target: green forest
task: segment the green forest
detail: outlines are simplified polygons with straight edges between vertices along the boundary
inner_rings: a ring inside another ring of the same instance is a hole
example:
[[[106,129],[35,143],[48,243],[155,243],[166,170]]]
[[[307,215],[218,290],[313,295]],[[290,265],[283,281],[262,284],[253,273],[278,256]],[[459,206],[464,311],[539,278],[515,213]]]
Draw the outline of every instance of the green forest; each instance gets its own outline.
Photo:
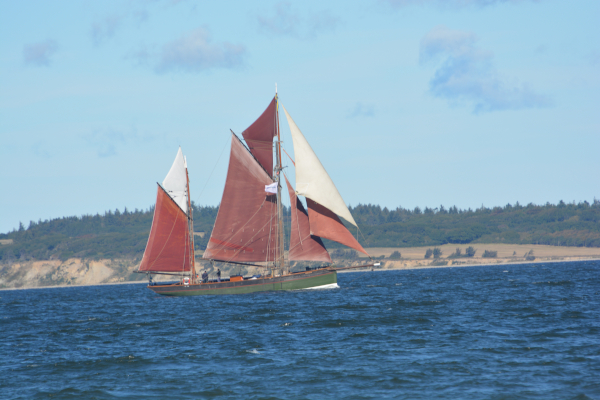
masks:
[[[488,243],[539,244],[562,246],[600,247],[600,200],[591,202],[565,203],[538,205],[530,204],[523,206],[518,203],[501,207],[487,208],[483,206],[477,210],[440,207],[408,210],[401,207],[391,210],[375,205],[360,205],[349,208],[359,227],[348,226],[364,247],[396,247],[433,246],[448,244]],[[146,245],[154,211],[152,207],[146,210],[108,211],[102,214],[66,217],[29,223],[27,227],[21,223],[18,229],[0,235],[0,259],[3,264],[18,261],[56,259],[66,260],[71,257],[95,259],[141,258]],[[194,230],[205,234],[194,238],[197,251],[206,247],[218,210],[218,206],[200,206],[193,204]],[[327,247],[335,249],[343,247],[334,242],[323,240]],[[289,228],[289,208],[285,208],[284,224]]]

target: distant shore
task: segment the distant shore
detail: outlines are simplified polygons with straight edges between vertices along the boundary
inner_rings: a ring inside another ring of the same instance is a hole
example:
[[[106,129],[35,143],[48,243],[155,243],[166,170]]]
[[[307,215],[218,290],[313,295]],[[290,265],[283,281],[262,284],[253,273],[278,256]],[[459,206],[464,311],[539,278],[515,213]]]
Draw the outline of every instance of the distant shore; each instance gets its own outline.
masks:
[[[553,263],[592,261],[600,261],[600,258],[583,258],[572,258],[560,260],[547,260],[521,261],[494,263],[478,263],[466,264],[444,265],[419,265],[412,267],[372,267],[357,269],[352,269],[337,272],[341,274],[350,273],[380,272],[389,271],[407,270],[422,269],[467,267],[496,266],[524,265],[523,264],[529,265]],[[41,289],[52,289],[78,287],[108,286],[113,285],[128,285],[133,284],[146,285],[147,281],[125,281],[123,282],[111,282],[92,284],[60,285],[50,286],[31,287],[11,288],[0,288],[0,292],[3,291]]]
[[[134,284],[147,285],[147,281],[125,281],[123,282],[109,282],[93,284],[85,284],[63,285],[45,286],[31,287],[9,288],[0,288],[0,292],[2,291],[25,290],[50,289],[66,288],[79,287],[107,286],[116,285],[127,285]]]
[[[488,266],[507,266],[521,264],[532,264],[564,262],[593,261],[600,260],[600,248],[568,247],[562,246],[493,244],[437,245],[442,254],[438,259],[424,257],[427,250],[435,246],[404,248],[366,248],[374,262],[380,262],[382,266],[372,269],[376,271],[402,270],[436,268]],[[139,263],[134,260],[89,260],[73,258],[65,261],[53,260],[19,262],[3,267],[0,279],[0,291],[11,290],[57,288],[104,285],[145,284],[146,279],[140,279],[136,273]],[[365,264],[369,259],[362,257],[354,260],[334,259],[337,266],[348,266]],[[470,245],[477,251],[473,257],[448,257],[459,250],[463,256]],[[496,252],[496,257],[486,258],[481,257],[485,250]],[[341,270],[340,273],[367,271],[371,268]],[[157,276],[155,281],[172,281],[175,279],[165,276]],[[393,261],[389,257],[396,251],[401,252],[401,258]],[[526,260],[524,255],[533,252],[534,260]],[[253,271],[242,272],[251,276]],[[222,269],[225,275],[230,273]]]
[[[438,268],[459,268],[466,267],[497,266],[528,265],[571,262],[592,261],[600,261],[600,257],[596,258],[590,258],[584,257],[578,258],[570,257],[567,259],[554,259],[550,260],[542,259],[538,259],[531,261],[510,261],[500,262],[502,260],[495,260],[499,262],[452,264],[446,265],[435,265],[419,264],[409,267],[397,267],[389,264],[382,267],[370,267],[353,269],[338,271],[338,273],[344,273],[363,272],[372,270],[375,272],[401,270],[427,269]]]

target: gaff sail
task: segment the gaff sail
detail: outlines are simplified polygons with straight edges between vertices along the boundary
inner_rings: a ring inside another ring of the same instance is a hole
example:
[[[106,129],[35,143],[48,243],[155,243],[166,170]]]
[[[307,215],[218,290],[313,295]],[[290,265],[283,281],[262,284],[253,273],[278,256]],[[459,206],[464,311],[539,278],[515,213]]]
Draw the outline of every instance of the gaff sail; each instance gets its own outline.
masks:
[[[291,208],[291,227],[289,253],[288,257],[290,261],[313,261],[332,262],[332,261],[321,239],[317,236],[311,235],[311,230],[309,222],[309,216],[299,198],[297,197],[293,188],[286,177],[285,178],[289,193]]]
[[[277,228],[278,224],[276,195],[266,192],[264,187],[274,182],[270,177],[234,134],[232,134],[231,149],[229,164],[225,187],[214,227],[205,252],[203,258],[223,261],[244,262],[270,262],[276,259]]]
[[[250,151],[270,176],[273,174],[273,139],[276,135],[276,109],[277,103],[276,98],[274,98],[260,117],[249,127],[242,133]]]

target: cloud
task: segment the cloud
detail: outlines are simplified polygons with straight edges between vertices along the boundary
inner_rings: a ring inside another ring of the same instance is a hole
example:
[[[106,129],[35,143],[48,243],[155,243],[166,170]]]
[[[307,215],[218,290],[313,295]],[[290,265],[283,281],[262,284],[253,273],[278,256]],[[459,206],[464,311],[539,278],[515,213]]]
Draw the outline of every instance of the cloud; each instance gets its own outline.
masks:
[[[304,38],[313,37],[321,33],[334,30],[339,23],[339,18],[333,15],[327,10],[316,13],[311,13],[307,16],[301,16],[298,12],[293,10],[289,2],[284,1],[276,4],[274,8],[274,15],[270,17],[262,16],[257,17],[260,32],[267,34],[282,36],[300,37]]]
[[[394,8],[400,8],[415,5],[419,6],[422,5],[427,5],[431,4],[445,8],[453,8],[455,9],[471,7],[472,6],[481,8],[497,4],[506,3],[516,4],[526,2],[537,2],[541,0],[383,0]]]
[[[117,148],[130,143],[142,144],[155,140],[154,136],[146,134],[140,134],[134,126],[128,130],[119,130],[111,128],[97,129],[92,130],[90,133],[82,135],[82,139],[92,147],[96,149],[97,155],[102,158],[117,155]]]
[[[600,51],[598,50],[592,50],[588,57],[590,63],[593,67],[600,66]]]
[[[153,54],[144,48],[135,55],[132,56],[140,62],[148,62],[153,59],[158,59],[155,65],[155,69],[158,73],[162,73],[177,70],[188,72],[198,72],[215,68],[235,68],[243,65],[246,50],[244,46],[236,45],[226,42],[218,44],[212,44],[209,32],[204,28],[199,28],[175,40],[165,44],[162,48],[158,55]]]
[[[475,113],[490,111],[523,109],[537,107],[545,107],[551,105],[551,100],[546,96],[535,93],[527,84],[500,76],[492,65],[493,53],[475,47],[477,38],[473,33],[449,29],[444,26],[438,26],[425,35],[421,41],[420,50],[420,61],[421,65],[434,63],[439,66],[430,82],[430,91],[434,96],[447,99],[454,103],[472,103]]]
[[[298,27],[300,22],[300,18],[297,12],[293,12],[289,2],[280,2],[275,5],[275,15],[269,18],[269,17],[258,16],[258,20],[261,31],[279,35],[283,35],[296,36],[298,33]]]
[[[53,40],[46,40],[48,41],[26,45],[25,45],[23,49],[23,55],[24,63],[26,64],[38,66],[49,66],[51,62],[51,59],[58,49],[58,44]]]
[[[357,102],[354,108],[350,113],[348,116],[349,118],[362,117],[372,117],[375,115],[374,106],[372,105],[367,105],[360,102]]]
[[[339,18],[333,15],[328,11],[323,11],[318,14],[311,14],[309,18],[307,23],[310,36],[315,36],[321,33],[335,30],[338,25],[340,21]]]
[[[93,22],[91,29],[91,37],[93,42],[95,46],[99,46],[105,41],[113,37],[115,33],[120,26],[122,21],[122,17],[117,15],[111,15],[106,17],[99,21]]]

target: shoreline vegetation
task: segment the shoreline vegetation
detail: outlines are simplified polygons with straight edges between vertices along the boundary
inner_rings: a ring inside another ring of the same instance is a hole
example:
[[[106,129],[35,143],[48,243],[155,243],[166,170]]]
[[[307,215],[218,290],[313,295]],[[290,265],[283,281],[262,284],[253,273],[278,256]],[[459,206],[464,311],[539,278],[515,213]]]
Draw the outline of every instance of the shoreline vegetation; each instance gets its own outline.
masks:
[[[593,203],[581,202],[521,206],[518,202],[501,207],[468,209],[437,207],[411,210],[398,207],[392,210],[375,205],[361,205],[348,207],[360,228],[359,240],[383,270],[556,261],[569,261],[600,258],[600,200],[594,199]],[[154,208],[146,210],[114,210],[102,214],[66,217],[29,223],[28,227],[20,223],[18,229],[0,235],[0,288],[21,288],[107,284],[145,281],[147,276],[136,272],[148,240]],[[264,273],[265,268],[234,266],[200,260],[207,245],[218,210],[217,206],[201,206],[193,204],[195,250],[198,274],[206,270],[212,279],[219,267],[225,276],[231,274],[258,275]],[[322,239],[336,265],[357,266],[369,261],[352,250],[344,250],[338,243]],[[292,262],[292,270],[298,271],[322,265],[318,263]],[[288,207],[284,211],[284,226],[290,227],[290,211]],[[153,281],[172,281],[174,277],[159,275]],[[289,235],[286,229],[286,243]]]
[[[441,207],[408,210],[401,207],[392,210],[375,205],[360,205],[349,208],[359,227],[358,239],[365,248],[406,248],[428,246],[432,248],[450,244],[461,245],[469,244],[475,247],[493,243],[531,245],[543,245],[600,248],[600,200],[595,199],[592,203],[580,202],[538,205],[530,204],[523,206],[519,204],[488,208],[483,206],[475,210]],[[95,260],[114,259],[140,259],[147,244],[154,208],[146,210],[122,210],[108,211],[103,214],[66,217],[43,221],[30,221],[27,228],[21,222],[18,229],[0,235],[0,264],[6,265],[26,261],[58,260],[65,261],[72,258]],[[195,250],[201,251],[206,248],[218,210],[217,206],[201,206],[193,204]],[[325,246],[331,250],[341,249],[342,245],[323,239]],[[284,211],[284,226],[290,227],[290,211],[288,207]],[[289,229],[285,232],[287,244]]]
[[[455,253],[458,247],[464,254],[469,245],[446,245],[437,247],[441,253],[438,258],[424,258],[429,247],[393,248],[366,248],[375,261],[381,262],[381,266],[372,269],[376,271],[456,267],[489,266],[581,261],[590,260],[600,260],[600,248],[588,248],[560,246],[530,245],[486,244],[475,247],[476,252],[473,257],[448,257]],[[147,282],[146,274],[134,273],[139,263],[132,260],[89,260],[73,258],[65,261],[55,260],[21,262],[4,266],[0,271],[0,290],[6,290],[105,285],[143,283]],[[344,258],[334,258],[334,262],[339,265],[363,265],[368,258],[364,257],[352,258],[353,254],[346,253]],[[240,273],[246,275],[261,274],[261,268],[224,268],[220,266],[226,278],[229,274]],[[197,260],[197,271],[207,270],[211,276],[217,268],[210,268],[208,263]],[[163,276],[155,276],[154,281],[174,281],[177,277]],[[342,273],[370,271],[371,267],[352,270],[340,271]],[[484,251],[497,252],[496,257],[483,257]],[[306,263],[294,263],[294,270],[303,269]],[[398,259],[389,259],[395,252],[402,256]],[[533,255],[534,259],[527,260],[527,254]],[[203,252],[197,251],[197,258]]]

